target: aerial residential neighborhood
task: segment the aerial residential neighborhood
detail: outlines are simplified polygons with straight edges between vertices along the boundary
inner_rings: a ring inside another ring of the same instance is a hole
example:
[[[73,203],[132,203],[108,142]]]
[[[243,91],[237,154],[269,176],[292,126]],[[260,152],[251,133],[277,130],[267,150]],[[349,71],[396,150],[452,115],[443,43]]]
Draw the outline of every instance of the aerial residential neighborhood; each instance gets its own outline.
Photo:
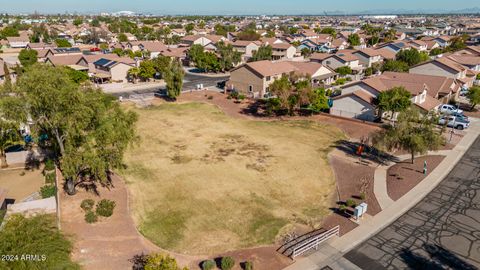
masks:
[[[194,1],[40,1],[28,0],[21,2],[7,1],[0,6],[0,269],[28,269],[239,270],[480,269],[480,8],[470,1],[411,1],[396,2],[368,0],[319,3],[313,0],[220,2],[216,0]]]

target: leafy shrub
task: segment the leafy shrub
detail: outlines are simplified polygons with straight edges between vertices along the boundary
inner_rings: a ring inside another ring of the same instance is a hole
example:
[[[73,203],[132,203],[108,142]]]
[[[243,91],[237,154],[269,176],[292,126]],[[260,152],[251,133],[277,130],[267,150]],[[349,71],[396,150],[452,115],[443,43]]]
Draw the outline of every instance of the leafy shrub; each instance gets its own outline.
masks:
[[[362,192],[361,194],[360,192],[360,196],[361,200],[365,200],[366,198],[366,193]]]
[[[235,262],[233,258],[228,256],[221,258],[221,269],[224,270],[228,270],[232,269],[235,264]]]
[[[239,94],[238,97],[239,100],[243,100],[247,97],[243,94]]]
[[[230,93],[230,97],[236,99],[239,97],[239,92],[235,91],[233,91]]]
[[[92,199],[86,199],[82,201],[80,206],[84,211],[88,211],[92,210],[95,204],[95,201]]]
[[[87,211],[85,214],[85,221],[90,224],[93,223],[97,222],[98,220],[98,216],[92,211]]]
[[[144,268],[146,270],[181,270],[181,269],[177,264],[176,260],[168,255],[158,254],[151,254],[147,256],[147,261]],[[188,268],[183,268],[183,270],[185,270]]]
[[[30,217],[26,217],[16,214],[9,217],[0,233],[0,251],[13,255],[18,255],[19,259],[22,254],[31,254],[36,251],[45,256],[47,260],[28,260],[18,261],[14,260],[10,261],[0,261],[0,269],[81,269],[78,265],[71,260],[70,255],[72,248],[72,243],[56,228],[55,215],[47,214],[41,214]]]
[[[40,188],[40,193],[43,199],[55,196],[56,192],[56,187],[53,185],[49,184]]]
[[[348,209],[347,208],[345,205],[341,204],[338,209],[339,209],[340,212],[344,212]]]
[[[356,206],[356,202],[352,199],[348,199],[346,202],[346,205],[349,207],[354,207]]]
[[[53,161],[54,160],[48,159],[45,161],[45,165],[44,170],[46,171],[50,171],[55,169],[55,165]]]
[[[340,78],[336,80],[332,85],[342,85],[346,83],[344,82],[348,81],[344,78]]]
[[[100,201],[99,201],[96,206],[96,211],[97,215],[105,217],[110,217],[113,213],[115,206],[116,205],[114,201],[106,200],[108,199],[104,199]]]
[[[214,261],[212,260],[207,260],[203,261],[201,266],[202,268],[202,270],[210,270],[214,269],[216,265]]]
[[[53,184],[55,181],[55,172],[51,173],[49,173],[45,175],[45,180],[47,184]]]
[[[250,261],[246,261],[244,264],[244,270],[253,270],[253,263]]]

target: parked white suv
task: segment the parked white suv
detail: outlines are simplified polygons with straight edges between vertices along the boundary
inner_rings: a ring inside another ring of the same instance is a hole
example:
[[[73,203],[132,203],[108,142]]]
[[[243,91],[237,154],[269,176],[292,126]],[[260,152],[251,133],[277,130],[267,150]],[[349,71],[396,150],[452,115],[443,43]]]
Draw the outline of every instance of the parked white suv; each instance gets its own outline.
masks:
[[[447,104],[444,104],[440,106],[440,112],[446,114],[452,114],[454,113],[463,114],[463,110],[462,110],[455,106]]]
[[[444,116],[439,119],[439,125],[447,126],[448,127],[452,127],[461,130],[465,129],[469,127],[469,121],[460,117],[450,116],[452,115],[448,116]]]

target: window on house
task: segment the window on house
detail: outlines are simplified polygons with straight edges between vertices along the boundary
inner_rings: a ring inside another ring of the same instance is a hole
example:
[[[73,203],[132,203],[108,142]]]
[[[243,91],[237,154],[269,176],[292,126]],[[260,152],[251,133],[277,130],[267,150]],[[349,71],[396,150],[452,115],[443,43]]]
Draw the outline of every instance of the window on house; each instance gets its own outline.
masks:
[[[270,75],[269,77],[268,75],[266,78],[266,81],[270,81],[271,79]]]
[[[326,61],[327,66],[328,65],[331,64],[331,61]]]
[[[253,86],[251,84],[249,87],[249,92],[253,92]]]

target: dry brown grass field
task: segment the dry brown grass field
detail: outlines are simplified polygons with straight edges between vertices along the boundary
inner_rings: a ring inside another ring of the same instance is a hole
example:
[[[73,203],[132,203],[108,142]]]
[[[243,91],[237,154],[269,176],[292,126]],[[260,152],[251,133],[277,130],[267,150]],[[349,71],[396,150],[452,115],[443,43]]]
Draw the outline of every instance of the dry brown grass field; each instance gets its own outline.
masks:
[[[163,104],[140,109],[129,105],[125,105],[139,114],[137,127],[141,142],[126,153],[126,167],[122,172],[130,191],[133,216],[140,232],[160,247],[185,254],[211,254],[241,248],[272,244],[283,232],[296,225],[320,226],[323,216],[328,214],[335,192],[335,181],[326,156],[333,142],[344,137],[343,133],[335,127],[308,121],[255,121],[230,118],[214,106],[201,103],[186,103],[182,104]]]

